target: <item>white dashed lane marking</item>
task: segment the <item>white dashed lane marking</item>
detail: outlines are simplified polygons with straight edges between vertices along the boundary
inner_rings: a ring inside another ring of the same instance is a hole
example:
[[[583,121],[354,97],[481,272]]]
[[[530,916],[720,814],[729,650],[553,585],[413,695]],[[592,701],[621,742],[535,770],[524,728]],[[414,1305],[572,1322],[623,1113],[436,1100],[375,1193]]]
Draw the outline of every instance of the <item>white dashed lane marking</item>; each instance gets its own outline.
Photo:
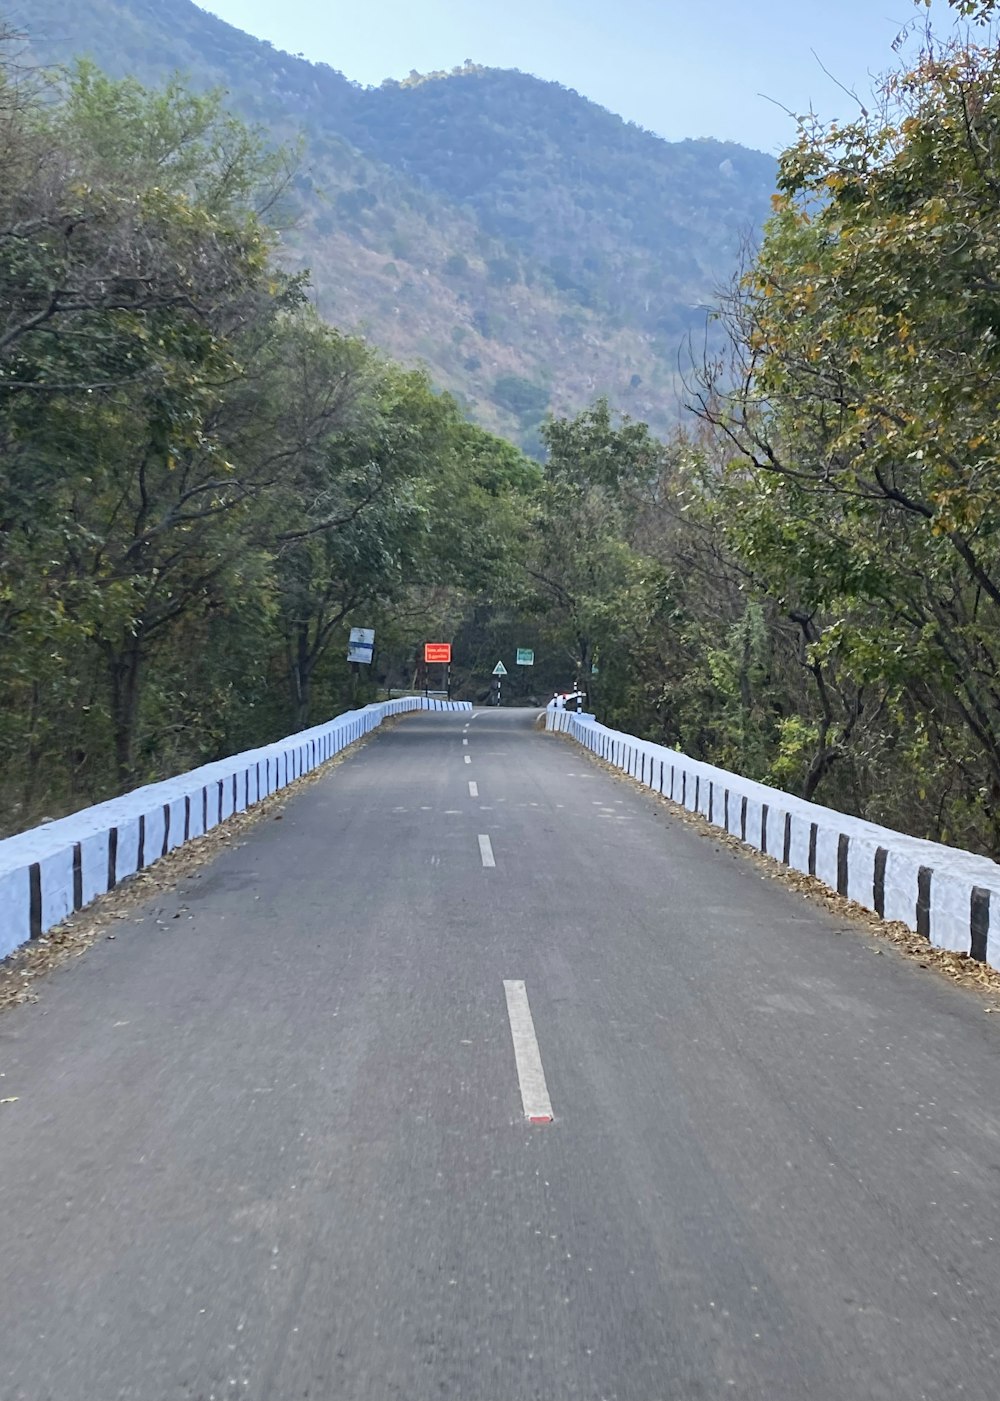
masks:
[[[514,1048],[516,1067],[525,1119],[534,1124],[546,1124],[553,1121],[553,1114],[524,981],[518,980],[504,980],[504,988]]]
[[[477,783],[474,781],[469,781],[468,784],[469,792],[469,796],[475,798],[479,796]]]
[[[490,839],[488,835],[482,834],[478,836],[478,841],[483,868],[492,868],[496,865]]]

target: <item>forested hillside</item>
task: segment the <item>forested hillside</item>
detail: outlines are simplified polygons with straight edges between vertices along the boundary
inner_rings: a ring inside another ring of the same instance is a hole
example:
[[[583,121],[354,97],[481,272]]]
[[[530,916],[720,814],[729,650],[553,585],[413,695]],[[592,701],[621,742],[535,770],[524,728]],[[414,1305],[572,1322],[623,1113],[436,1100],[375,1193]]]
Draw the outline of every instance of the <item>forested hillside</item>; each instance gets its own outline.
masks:
[[[385,361],[366,344],[323,324],[305,302],[305,286],[275,264],[276,233],[257,211],[279,206],[286,165],[210,99],[175,86],[156,93],[85,70],[67,85],[54,85],[15,67],[0,49],[0,191],[0,792],[6,832],[219,755],[280,736],[352,703],[360,685],[343,658],[350,622],[377,628],[380,676],[409,681],[417,644],[429,632],[453,630],[465,591],[494,595],[528,517],[540,474],[515,448],[472,425],[422,374]]]
[[[535,449],[544,414],[574,412],[599,394],[665,431],[680,411],[678,367],[689,331],[703,335],[707,307],[736,267],[740,242],[764,223],[777,166],[769,156],[709,140],[667,144],[559,86],[516,73],[476,68],[363,90],[332,69],[285,54],[224,24],[186,0],[12,1],[11,19],[29,36],[32,54],[49,63],[87,55],[110,72],[157,84],[179,70],[198,88],[221,86],[232,109],[283,141],[304,137],[293,194],[286,204],[282,256],[290,266],[309,266],[316,304],[324,317],[358,331],[397,357],[426,365],[435,383],[450,389],[479,421]]]

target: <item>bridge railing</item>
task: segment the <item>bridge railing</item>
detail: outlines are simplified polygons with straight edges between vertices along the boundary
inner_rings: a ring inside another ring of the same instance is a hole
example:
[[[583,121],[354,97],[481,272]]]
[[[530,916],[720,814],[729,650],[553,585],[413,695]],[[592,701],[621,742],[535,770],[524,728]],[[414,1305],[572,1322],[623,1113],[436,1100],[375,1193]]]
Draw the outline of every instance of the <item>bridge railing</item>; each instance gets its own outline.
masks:
[[[592,716],[548,707],[545,727],[567,734],[609,763],[757,850],[802,873],[814,875],[827,886],[886,919],[901,922],[939,947],[961,952],[1000,968],[1000,866],[989,858],[914,837],[836,811],[691,758],[682,753],[603,726]]]
[[[235,755],[150,785],[0,841],[0,959],[31,938],[37,938],[59,922],[169,852],[288,785],[380,725],[387,716],[421,710],[471,710],[470,703],[417,696],[399,698],[366,706],[261,748]]]

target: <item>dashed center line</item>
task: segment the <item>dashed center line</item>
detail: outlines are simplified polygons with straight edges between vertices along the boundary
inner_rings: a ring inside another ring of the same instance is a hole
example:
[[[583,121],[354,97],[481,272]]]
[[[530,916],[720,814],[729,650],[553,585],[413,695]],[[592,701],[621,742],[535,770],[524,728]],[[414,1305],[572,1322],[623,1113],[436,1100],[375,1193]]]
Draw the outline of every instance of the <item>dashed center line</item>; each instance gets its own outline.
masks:
[[[477,783],[471,780],[468,782],[469,796],[475,798],[479,796]]]
[[[464,755],[464,761],[467,765],[471,763],[471,755]]]
[[[462,742],[463,746],[467,746],[469,742],[467,738],[463,738]]]
[[[504,988],[514,1048],[516,1066],[525,1119],[534,1124],[552,1123],[553,1114],[525,985],[522,980],[504,980]]]
[[[489,835],[481,834],[478,837],[478,841],[483,868],[492,868],[496,865]]]

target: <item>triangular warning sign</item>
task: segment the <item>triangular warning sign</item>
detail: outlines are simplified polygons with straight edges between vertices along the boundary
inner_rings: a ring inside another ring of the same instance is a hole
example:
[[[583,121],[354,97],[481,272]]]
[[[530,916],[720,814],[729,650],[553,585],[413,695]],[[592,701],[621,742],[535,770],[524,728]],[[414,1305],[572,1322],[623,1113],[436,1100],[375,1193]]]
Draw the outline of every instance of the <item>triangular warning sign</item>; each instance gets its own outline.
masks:
[[[498,661],[492,672],[493,676],[504,676],[508,675],[507,670],[502,661]]]

